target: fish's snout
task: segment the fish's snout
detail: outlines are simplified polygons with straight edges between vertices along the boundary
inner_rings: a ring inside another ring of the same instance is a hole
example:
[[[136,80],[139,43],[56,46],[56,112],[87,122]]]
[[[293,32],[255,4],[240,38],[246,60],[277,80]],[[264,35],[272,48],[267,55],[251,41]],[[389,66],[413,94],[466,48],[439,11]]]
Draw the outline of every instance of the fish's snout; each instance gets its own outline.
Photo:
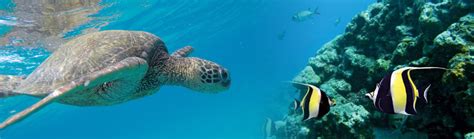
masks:
[[[371,93],[366,93],[365,96],[372,100],[374,100],[374,92],[369,92]]]
[[[292,15],[292,20],[297,20],[298,18],[295,14],[293,17]]]
[[[335,99],[330,99],[329,102],[330,106],[336,106],[336,104],[337,104]]]

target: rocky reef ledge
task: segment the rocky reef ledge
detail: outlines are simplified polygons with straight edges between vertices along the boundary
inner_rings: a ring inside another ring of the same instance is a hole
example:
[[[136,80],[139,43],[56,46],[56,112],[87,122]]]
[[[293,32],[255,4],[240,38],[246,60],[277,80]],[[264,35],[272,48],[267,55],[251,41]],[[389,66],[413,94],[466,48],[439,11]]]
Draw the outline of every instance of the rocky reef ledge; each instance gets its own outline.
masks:
[[[372,5],[365,11],[355,16],[347,26],[345,32],[324,45],[315,56],[309,59],[309,63],[300,74],[295,77],[293,81],[308,83],[318,86],[336,100],[338,105],[332,107],[330,113],[318,120],[301,121],[301,114],[295,114],[290,110],[284,121],[279,121],[282,125],[277,132],[277,138],[287,138],[295,135],[299,138],[375,138],[377,129],[384,129],[393,130],[401,125],[401,116],[384,114],[374,108],[373,103],[364,94],[374,90],[376,84],[387,73],[404,66],[436,66],[449,68],[451,71],[414,72],[413,75],[418,84],[432,84],[428,97],[429,103],[419,103],[417,116],[410,116],[403,125],[402,133],[410,133],[423,134],[427,137],[444,138],[460,138],[471,136],[474,129],[474,0],[443,0],[429,2],[425,0],[383,0]]]

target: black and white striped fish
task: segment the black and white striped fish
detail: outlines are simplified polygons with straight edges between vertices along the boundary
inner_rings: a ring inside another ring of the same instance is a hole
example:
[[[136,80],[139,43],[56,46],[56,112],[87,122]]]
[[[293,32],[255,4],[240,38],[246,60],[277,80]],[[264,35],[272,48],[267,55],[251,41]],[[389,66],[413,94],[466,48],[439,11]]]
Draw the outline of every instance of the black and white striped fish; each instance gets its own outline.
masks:
[[[413,115],[417,113],[415,106],[416,106],[417,98],[421,98],[426,102],[428,102],[427,97],[427,92],[431,84],[420,94],[411,77],[410,72],[413,70],[436,69],[446,70],[445,68],[437,67],[406,67],[397,70],[385,76],[377,85],[375,91],[366,94],[373,102],[376,108],[381,111],[385,113],[394,114]]]

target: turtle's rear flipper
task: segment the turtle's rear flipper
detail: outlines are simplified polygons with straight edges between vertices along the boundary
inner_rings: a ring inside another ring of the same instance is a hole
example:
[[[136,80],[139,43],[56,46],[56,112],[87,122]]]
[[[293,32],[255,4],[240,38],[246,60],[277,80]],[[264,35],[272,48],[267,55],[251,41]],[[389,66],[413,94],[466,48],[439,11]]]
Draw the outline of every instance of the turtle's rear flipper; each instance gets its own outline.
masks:
[[[18,93],[14,91],[16,88],[21,82],[21,81],[25,78],[21,76],[5,75],[0,75],[0,98],[1,98],[18,95]]]
[[[72,82],[57,89],[52,93],[47,96],[38,102],[26,109],[10,117],[2,123],[0,125],[0,130],[24,118],[29,115],[38,110],[42,107],[66,94],[70,94],[86,89],[95,87],[106,82],[127,78],[134,78],[138,79],[137,82],[142,78],[147,71],[148,67],[147,62],[143,59],[136,57],[131,57],[123,60],[111,66],[107,67],[103,69],[90,74],[89,75],[73,81]]]
[[[192,46],[186,46],[178,50],[171,54],[171,56],[176,57],[187,57],[193,50]]]

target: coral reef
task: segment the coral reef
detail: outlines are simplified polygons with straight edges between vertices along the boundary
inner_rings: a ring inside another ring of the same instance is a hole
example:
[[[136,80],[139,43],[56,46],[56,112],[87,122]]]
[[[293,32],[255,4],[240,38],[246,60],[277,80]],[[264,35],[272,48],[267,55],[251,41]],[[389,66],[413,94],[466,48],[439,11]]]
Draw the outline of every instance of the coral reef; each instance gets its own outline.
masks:
[[[349,102],[333,108],[329,114],[320,120],[314,120],[306,123],[305,127],[309,128],[311,132],[307,136],[312,137],[322,136],[332,138],[362,138],[365,136],[372,134],[372,131],[368,124],[366,124],[368,118],[369,112],[362,107],[353,103]],[[344,132],[346,134],[340,134]]]
[[[284,120],[284,129],[285,136],[277,136],[283,138],[289,133],[296,134],[302,129],[309,129],[307,134],[296,136],[300,138],[325,138],[340,137],[363,138],[374,138],[376,128],[393,129],[400,126],[401,120],[396,115],[384,114],[375,109],[372,102],[363,95],[375,89],[375,85],[386,73],[405,66],[433,66],[448,67],[449,71],[415,72],[413,74],[417,84],[424,88],[429,84],[433,84],[428,97],[429,103],[419,103],[418,115],[409,117],[403,127],[404,132],[415,131],[426,134],[430,137],[445,138],[461,138],[465,135],[471,137],[474,130],[474,62],[474,1],[468,0],[421,1],[417,0],[384,0],[371,5],[366,11],[355,16],[347,26],[345,32],[323,46],[317,53],[315,57],[310,58],[309,63],[300,74],[295,77],[294,81],[308,83],[318,86],[330,96],[336,100],[338,105],[332,107],[331,112],[319,120],[301,121],[301,116],[294,112],[290,112]]]
[[[474,139],[474,132],[472,132],[467,134],[463,137],[466,139]]]

